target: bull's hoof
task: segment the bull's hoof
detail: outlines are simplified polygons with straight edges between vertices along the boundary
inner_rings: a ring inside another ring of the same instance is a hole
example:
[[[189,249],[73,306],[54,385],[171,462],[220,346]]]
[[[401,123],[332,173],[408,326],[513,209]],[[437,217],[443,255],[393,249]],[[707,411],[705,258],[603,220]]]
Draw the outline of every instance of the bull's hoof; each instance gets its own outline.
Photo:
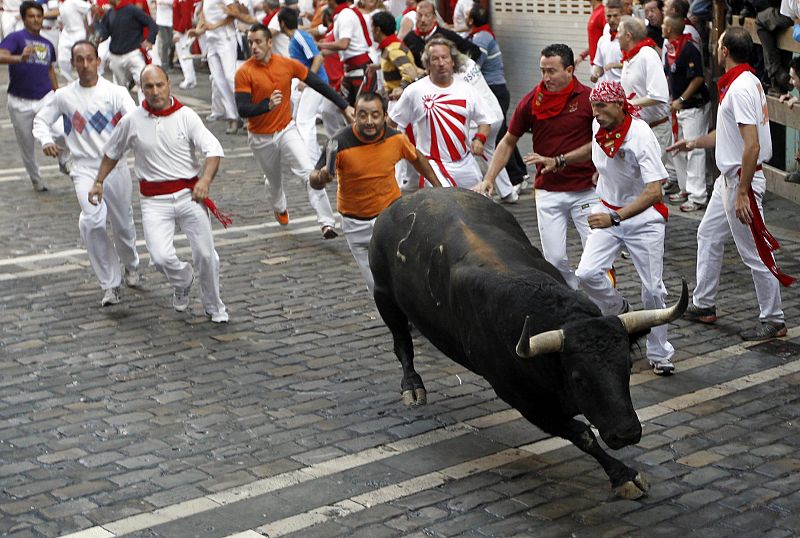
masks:
[[[649,484],[641,473],[637,473],[632,481],[628,481],[615,488],[614,492],[616,496],[624,499],[633,500],[638,499],[646,495],[649,489]]]
[[[402,395],[403,403],[407,406],[411,406],[424,405],[427,403],[427,399],[426,390],[423,388],[419,388],[412,390],[407,390],[403,391]]]

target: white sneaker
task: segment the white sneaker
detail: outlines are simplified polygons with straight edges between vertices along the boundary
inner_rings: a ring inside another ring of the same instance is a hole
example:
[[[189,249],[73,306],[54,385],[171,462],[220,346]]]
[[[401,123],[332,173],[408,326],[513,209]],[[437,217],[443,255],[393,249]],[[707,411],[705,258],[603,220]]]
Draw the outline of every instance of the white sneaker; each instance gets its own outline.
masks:
[[[221,116],[217,116],[213,114],[210,114],[205,117],[205,121],[208,123],[212,123],[217,121],[222,118],[219,117]]]
[[[226,310],[221,312],[215,313],[206,312],[206,314],[210,319],[214,323],[229,323],[229,316]]]
[[[140,282],[140,276],[137,270],[131,270],[125,266],[123,275],[126,286],[131,287],[136,287]]]
[[[103,297],[101,301],[101,307],[109,306],[118,304],[120,301],[120,286],[106,289]]]
[[[513,190],[509,194],[505,196],[500,198],[500,202],[506,204],[515,204],[517,203],[519,199],[519,195]]]
[[[59,171],[63,174],[68,176],[70,175],[74,165],[74,161],[72,157],[63,162],[59,162]]]
[[[178,287],[174,288],[173,302],[173,306],[176,311],[180,312],[184,312],[188,308],[189,304],[189,297],[194,278],[193,278],[188,287],[182,288]]]
[[[184,89],[193,89],[196,87],[197,83],[193,81],[189,81],[185,80],[179,84],[179,88]]]

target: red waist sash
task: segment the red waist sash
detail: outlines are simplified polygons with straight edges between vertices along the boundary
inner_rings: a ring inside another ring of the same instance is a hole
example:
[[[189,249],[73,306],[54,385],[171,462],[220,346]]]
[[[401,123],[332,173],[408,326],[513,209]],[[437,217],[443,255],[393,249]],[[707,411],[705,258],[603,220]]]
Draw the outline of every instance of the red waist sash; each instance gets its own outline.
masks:
[[[192,190],[198,181],[198,176],[190,179],[181,179],[166,181],[155,181],[139,180],[140,194],[148,197],[161,195],[172,194],[184,189]],[[208,209],[220,222],[225,228],[232,223],[231,217],[218,209],[216,205],[210,198],[206,198],[203,203]]]
[[[668,221],[669,213],[667,206],[662,202],[658,202],[652,205],[652,207],[661,214],[665,221]],[[619,206],[621,207],[614,206],[601,199],[602,204],[616,212],[623,207]]]

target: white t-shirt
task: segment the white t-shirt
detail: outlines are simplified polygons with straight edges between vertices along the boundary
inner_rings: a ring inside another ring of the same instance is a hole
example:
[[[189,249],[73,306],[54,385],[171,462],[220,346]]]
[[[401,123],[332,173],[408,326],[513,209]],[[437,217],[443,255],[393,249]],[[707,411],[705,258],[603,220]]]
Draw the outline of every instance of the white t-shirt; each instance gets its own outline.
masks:
[[[173,2],[170,0],[157,0],[155,21],[158,26],[172,27],[173,19]]]
[[[202,166],[198,152],[205,158],[224,155],[221,144],[205,126],[200,118],[193,110],[185,106],[168,116],[152,116],[142,107],[138,107],[122,118],[104,149],[104,153],[109,157],[116,160],[121,158],[126,149],[132,149],[134,160],[134,170],[137,178],[149,181],[167,181],[179,179],[191,179],[200,173]]]
[[[639,114],[641,119],[648,123],[654,122],[670,115],[668,84],[661,59],[653,47],[643,47],[633,58],[623,64],[620,81],[627,96],[631,99],[642,97],[648,97],[659,102],[658,105],[643,107]],[[629,95],[633,93],[633,98]]]
[[[334,20],[334,39],[338,41],[339,39],[350,38],[350,43],[347,49],[339,52],[342,61],[370,51],[360,20],[353,8],[347,8],[338,13]]]
[[[268,28],[272,33],[272,51],[286,58],[290,57],[289,51],[290,41],[289,37],[281,32],[277,14],[269,21]]]
[[[235,3],[235,0],[203,0],[202,5],[203,13],[206,23],[210,25],[220,22],[227,17],[223,7]],[[235,38],[236,34],[235,28],[232,22],[206,32],[207,38],[212,40],[219,39],[231,39]]]
[[[71,153],[77,167],[97,168],[103,156],[104,148],[122,117],[137,107],[135,103],[126,89],[101,77],[94,87],[82,87],[77,80],[72,82],[56,91],[53,98],[37,113],[33,125],[33,134],[42,146],[53,142],[51,127],[60,117],[64,117],[64,128],[67,147]]]
[[[64,34],[71,35],[85,36],[86,28],[85,24],[86,20],[86,16],[89,12],[91,8],[91,4],[83,0],[65,0],[59,7],[60,16],[63,26],[62,31]]]
[[[456,76],[448,88],[442,88],[436,85],[426,76],[410,85],[405,89],[392,112],[391,118],[402,132],[409,123],[415,125],[416,145],[424,153],[444,163],[457,162],[464,158],[471,148],[471,141],[468,136],[470,121],[480,124],[490,124],[492,118],[488,116],[477,93],[470,85]]]
[[[491,118],[490,124],[503,120],[503,116],[502,109],[496,97],[487,84],[480,68],[471,58],[467,58],[464,67],[461,71],[455,73],[455,75],[471,85],[481,100],[481,107],[487,116]]]
[[[605,66],[609,64],[621,62],[622,54],[618,39],[611,40],[610,34],[605,34],[598,40],[594,64],[604,69],[604,73],[597,81],[620,81],[621,77],[621,68],[606,69]]]
[[[607,156],[593,136],[592,141],[592,160],[599,174],[596,192],[599,198],[615,207],[623,207],[634,201],[643,192],[646,183],[658,181],[667,178],[668,174],[661,160],[661,148],[652,130],[645,122],[637,118],[633,118],[630,128],[621,147],[612,159]],[[592,128],[594,136],[598,133],[599,123],[593,119]]]
[[[457,29],[462,28],[467,26],[467,20],[470,12],[474,4],[474,0],[458,0],[453,13],[453,27]],[[469,35],[469,31],[463,31],[458,33],[463,37],[467,37]]]
[[[756,125],[760,147],[757,165],[767,161],[772,157],[772,149],[767,102],[762,86],[757,77],[749,72],[743,72],[731,84],[718,108],[717,115],[715,157],[717,166],[723,175],[734,178],[741,166],[744,147],[744,142],[739,129],[739,124]]]
[[[781,0],[780,13],[783,15],[793,19],[794,20],[800,18],[800,1],[796,0]]]

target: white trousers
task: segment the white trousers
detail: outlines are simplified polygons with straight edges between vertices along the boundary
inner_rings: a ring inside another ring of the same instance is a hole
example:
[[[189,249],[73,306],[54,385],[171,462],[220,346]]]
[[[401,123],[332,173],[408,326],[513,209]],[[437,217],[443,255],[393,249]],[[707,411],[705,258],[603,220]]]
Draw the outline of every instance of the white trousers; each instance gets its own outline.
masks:
[[[177,193],[150,197],[141,196],[142,223],[146,245],[151,257],[151,263],[166,276],[171,286],[184,288],[189,286],[193,278],[193,266],[197,269],[202,304],[208,314],[223,314],[227,309],[220,299],[219,280],[219,257],[214,247],[214,240],[209,216],[205,206],[191,200],[191,190],[183,189]],[[174,245],[174,236],[176,223],[188,239],[192,252],[192,264],[182,261],[178,258]]]
[[[604,315],[617,315],[623,310],[623,299],[607,275],[620,251],[623,247],[630,253],[631,259],[642,283],[641,298],[644,309],[664,308],[667,292],[662,279],[665,226],[664,218],[651,206],[642,213],[624,221],[618,226],[592,229],[588,238],[576,274],[584,291],[598,306]],[[674,349],[667,339],[667,325],[652,327],[647,339],[647,359],[654,364],[670,360],[674,353]],[[593,208],[593,212],[611,211],[599,203]]]
[[[370,296],[372,296],[374,289],[374,282],[369,263],[368,253],[374,225],[376,219],[366,220],[358,220],[342,216],[342,229],[350,250],[354,257],[360,272],[366,283]]]
[[[322,103],[325,98],[310,87],[306,87],[302,92],[298,92],[300,95],[296,110],[296,125],[298,130],[306,145],[307,153],[312,164],[316,163],[320,156],[321,152],[319,144],[317,140],[316,117]]]
[[[317,221],[320,226],[334,226],[335,222],[329,199],[326,191],[313,189],[309,182],[309,176],[312,169],[312,164],[307,153],[306,146],[294,123],[290,122],[288,126],[281,131],[268,135],[248,133],[248,142],[253,152],[255,158],[265,175],[265,185],[268,195],[268,199],[274,211],[282,212],[287,209],[287,202],[282,183],[282,161],[286,159],[293,175],[301,179],[306,187],[309,201],[317,216]]]
[[[706,204],[707,200],[706,177],[706,154],[704,149],[695,149],[689,152],[679,152],[672,157],[681,191],[689,193],[689,201],[702,205]],[[710,104],[701,107],[677,111],[678,129],[678,139],[694,140],[708,133]]]
[[[142,53],[138,48],[123,55],[109,54],[108,66],[113,75],[115,83],[127,88],[129,83],[133,81],[136,87],[140,89],[140,76],[141,72],[147,64]]]
[[[212,116],[220,117],[230,121],[238,118],[238,113],[236,107],[234,91],[234,77],[236,69],[236,60],[237,52],[235,36],[218,38],[208,38],[207,43],[208,48],[207,59],[212,84],[211,109]]]
[[[194,60],[191,51],[191,45],[194,40],[185,33],[178,33],[179,38],[176,44],[176,52],[185,82],[189,84],[196,83],[196,77],[194,65]]]
[[[474,155],[469,150],[459,162],[439,162],[429,159],[432,168],[443,187],[459,187],[467,189],[471,188],[482,180],[482,175],[479,167]],[[430,186],[426,180],[425,185]]]
[[[20,17],[19,10],[12,11],[3,11],[0,15],[0,24],[2,27],[2,37],[5,38],[12,32],[23,29],[23,24]]]
[[[59,38],[57,51],[58,67],[63,77],[69,82],[76,79],[71,63],[71,49],[75,42],[86,38],[85,32],[73,33],[62,31]]]
[[[542,252],[545,259],[559,270],[570,288],[578,289],[579,283],[567,256],[567,229],[570,218],[578,231],[583,247],[591,231],[588,222],[588,217],[593,207],[599,201],[594,189],[590,189],[579,191],[561,192],[536,189],[534,193],[539,234],[542,246]]]
[[[121,264],[132,271],[139,267],[139,258],[136,248],[136,234],[131,203],[131,193],[132,187],[130,173],[125,163],[118,164],[108,176],[103,185],[104,196],[101,203],[95,207],[88,200],[88,194],[93,185],[99,163],[95,166],[84,166],[76,164],[71,174],[81,211],[79,219],[79,229],[81,238],[86,246],[90,262],[103,290],[120,286],[122,281]],[[113,241],[109,236],[107,228],[107,217],[111,221],[113,232]]]
[[[342,114],[340,109],[331,101],[323,98],[320,110],[319,111],[323,122],[323,126],[327,137],[330,138],[343,127],[347,125],[346,120]]]
[[[696,306],[704,308],[715,306],[722,266],[725,242],[731,233],[741,258],[751,272],[759,305],[761,321],[780,322],[784,321],[784,314],[781,307],[780,284],[760,259],[750,227],[740,222],[735,213],[735,201],[739,182],[738,177],[719,176],[715,183],[713,192],[697,233],[698,248],[697,261],[697,283],[693,293],[693,302]],[[757,171],[753,179],[752,187],[763,218],[762,199],[767,184],[762,171]]]
[[[23,164],[35,189],[44,185],[36,159],[36,143],[32,131],[34,118],[37,112],[43,108],[55,96],[53,91],[38,100],[23,99],[12,95],[7,95],[7,106],[10,121],[13,127]],[[60,147],[65,148],[63,125],[63,120],[59,118],[51,127],[54,139]],[[64,150],[59,155],[59,162],[66,162],[70,156],[68,151]]]
[[[482,160],[486,163],[490,162],[496,150],[496,140],[503,123],[502,118],[491,125],[490,133],[487,137],[487,141],[484,145],[484,152],[482,157],[476,157],[476,161]],[[508,173],[504,166],[496,178],[495,183],[499,197],[505,197],[512,193],[513,189]],[[474,126],[470,128],[469,135],[470,141],[477,132],[477,127]]]

